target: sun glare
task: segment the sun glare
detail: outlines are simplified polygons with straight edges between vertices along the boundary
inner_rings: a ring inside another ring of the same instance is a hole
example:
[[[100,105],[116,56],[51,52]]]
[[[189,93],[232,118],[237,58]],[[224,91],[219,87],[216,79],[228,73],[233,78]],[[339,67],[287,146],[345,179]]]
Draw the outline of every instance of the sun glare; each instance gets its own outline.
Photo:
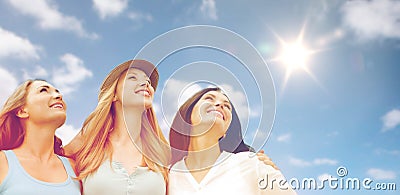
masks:
[[[291,71],[296,70],[294,69],[304,68],[307,63],[308,58],[310,54],[310,53],[302,44],[298,43],[293,43],[295,44],[286,44],[283,46],[283,50],[281,55],[280,58],[284,65]]]
[[[309,68],[309,63],[310,57],[315,53],[319,51],[307,48],[303,41],[305,26],[303,26],[299,35],[298,35],[296,40],[292,42],[288,42],[280,37],[280,36],[274,33],[277,38],[281,44],[281,50],[278,56],[270,60],[273,61],[278,62],[278,64],[283,66],[286,70],[285,76],[283,82],[281,90],[281,95],[284,90],[289,79],[294,72],[301,71],[305,72],[320,85],[317,79]]]

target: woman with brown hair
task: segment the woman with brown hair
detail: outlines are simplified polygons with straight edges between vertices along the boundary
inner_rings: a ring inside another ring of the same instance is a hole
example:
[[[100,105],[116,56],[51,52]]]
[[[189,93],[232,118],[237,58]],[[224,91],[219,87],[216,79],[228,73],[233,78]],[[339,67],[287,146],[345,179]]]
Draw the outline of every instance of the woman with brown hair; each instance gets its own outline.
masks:
[[[281,172],[259,161],[252,152],[245,152],[251,149],[243,143],[243,139],[241,134],[239,119],[233,105],[225,94],[218,88],[205,88],[195,94],[184,103],[176,114],[171,127],[169,137],[172,153],[172,165],[170,169],[168,189],[169,195],[192,194],[280,194],[291,195],[296,194],[287,183],[279,183],[280,181],[284,182],[285,180]],[[269,184],[264,190],[259,187],[264,187],[266,182]],[[264,179],[266,175],[269,181],[258,179]],[[275,182],[269,183],[268,182],[275,180]]]
[[[163,135],[157,122],[152,105],[155,90],[158,83],[158,72],[154,65],[146,60],[128,60],[114,68],[107,76],[101,86],[97,106],[85,121],[80,133],[65,148],[66,153],[76,159],[76,169],[79,174],[78,178],[83,180],[83,192],[87,195],[116,194],[145,194],[164,195],[166,191],[167,171],[166,167],[170,159],[169,145]]]
[[[27,80],[16,89],[6,102],[0,114],[0,193],[5,195],[10,194],[14,195],[23,194],[41,194],[48,195],[52,194],[63,195],[69,195],[80,194],[80,186],[78,181],[73,179],[76,176],[70,163],[74,163],[63,156],[61,140],[54,135],[57,128],[64,124],[66,117],[66,105],[59,91],[50,84],[43,80]]]

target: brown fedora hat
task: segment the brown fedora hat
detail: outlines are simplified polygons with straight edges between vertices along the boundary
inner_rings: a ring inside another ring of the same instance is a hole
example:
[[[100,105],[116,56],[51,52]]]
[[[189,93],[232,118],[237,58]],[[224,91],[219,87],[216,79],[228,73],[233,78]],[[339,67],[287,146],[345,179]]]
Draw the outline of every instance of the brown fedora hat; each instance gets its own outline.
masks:
[[[137,59],[133,59],[135,60],[129,60],[120,64],[110,71],[106,78],[104,80],[100,88],[100,90],[99,99],[105,91],[106,90],[111,86],[113,82],[119,78],[124,71],[130,68],[136,68],[141,70],[145,72],[146,75],[150,78],[151,82],[151,86],[156,90],[158,83],[159,76],[157,68],[150,62],[149,62],[145,60]]]

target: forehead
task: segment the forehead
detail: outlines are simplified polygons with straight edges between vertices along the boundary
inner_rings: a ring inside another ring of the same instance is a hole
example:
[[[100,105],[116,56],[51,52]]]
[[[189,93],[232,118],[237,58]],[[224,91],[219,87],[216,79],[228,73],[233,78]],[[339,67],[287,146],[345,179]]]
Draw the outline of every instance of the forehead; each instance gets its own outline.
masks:
[[[127,70],[127,74],[138,74],[147,76],[147,74],[143,71],[137,68],[130,68]]]
[[[30,85],[30,89],[33,90],[37,89],[38,88],[43,86],[47,86],[51,88],[54,88],[54,86],[53,86],[47,82],[46,81],[42,81],[38,80],[40,81],[32,81],[34,82]]]
[[[217,98],[222,99],[222,100],[230,102],[226,95],[220,91],[210,91],[206,93],[203,95],[203,97],[208,95],[213,96]]]

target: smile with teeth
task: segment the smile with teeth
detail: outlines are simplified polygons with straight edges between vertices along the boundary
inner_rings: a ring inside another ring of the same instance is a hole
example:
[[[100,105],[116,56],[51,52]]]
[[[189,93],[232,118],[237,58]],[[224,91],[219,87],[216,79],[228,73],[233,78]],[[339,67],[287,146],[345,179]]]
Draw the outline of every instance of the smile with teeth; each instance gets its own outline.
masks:
[[[56,104],[52,104],[50,107],[54,109],[63,109],[63,104],[61,103],[54,103]]]
[[[150,96],[150,92],[147,90],[140,90],[135,93],[140,93],[144,95],[145,96]]]
[[[224,121],[224,116],[220,111],[216,110],[211,110],[206,113],[211,113],[217,116],[218,117],[222,118]]]

